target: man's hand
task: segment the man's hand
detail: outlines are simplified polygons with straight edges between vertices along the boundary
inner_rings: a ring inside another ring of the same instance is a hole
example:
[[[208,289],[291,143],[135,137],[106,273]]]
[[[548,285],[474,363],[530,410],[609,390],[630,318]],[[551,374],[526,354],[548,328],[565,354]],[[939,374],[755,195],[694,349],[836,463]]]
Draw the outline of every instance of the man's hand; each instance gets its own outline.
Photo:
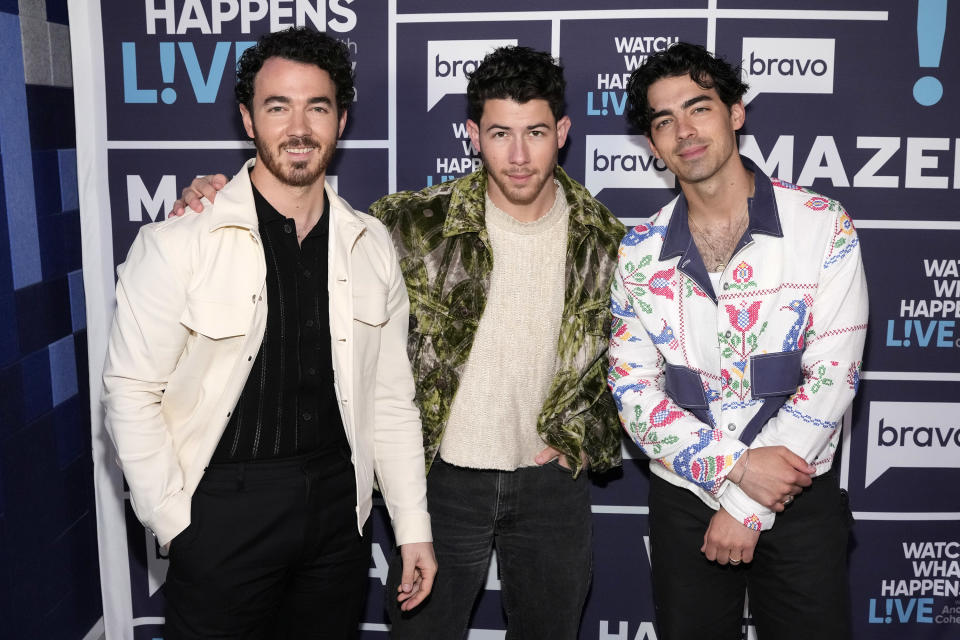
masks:
[[[537,465],[544,465],[555,459],[558,459],[559,464],[566,469],[570,469],[566,459],[566,456],[551,446],[548,446],[537,454],[534,460]]]
[[[409,611],[415,608],[430,594],[437,571],[437,565],[432,542],[402,544],[400,549],[402,564],[402,570],[401,583],[398,587],[398,593],[397,600],[402,611]]]
[[[167,214],[167,218],[172,218],[184,215],[188,206],[197,213],[202,212],[201,198],[205,197],[212,202],[215,200],[217,192],[225,186],[228,180],[223,174],[217,174],[198,177],[194,179],[190,186],[183,189],[181,196],[174,204],[172,211]]]
[[[543,465],[557,458],[559,463],[563,468],[570,470],[571,468],[567,460],[566,456],[551,446],[548,446],[537,454],[534,460],[537,465]],[[581,452],[582,469],[586,469],[588,462],[587,457],[585,452]]]
[[[775,512],[783,511],[785,504],[789,502],[805,488],[811,485],[816,468],[783,446],[757,447],[750,450],[748,463],[739,485],[751,498]],[[740,461],[730,473],[740,473],[735,471]]]
[[[752,561],[755,547],[761,533],[748,528],[739,522],[722,508],[712,518],[704,537],[704,543],[700,550],[708,560],[717,562],[722,565],[731,564],[736,565],[744,562],[748,563]]]

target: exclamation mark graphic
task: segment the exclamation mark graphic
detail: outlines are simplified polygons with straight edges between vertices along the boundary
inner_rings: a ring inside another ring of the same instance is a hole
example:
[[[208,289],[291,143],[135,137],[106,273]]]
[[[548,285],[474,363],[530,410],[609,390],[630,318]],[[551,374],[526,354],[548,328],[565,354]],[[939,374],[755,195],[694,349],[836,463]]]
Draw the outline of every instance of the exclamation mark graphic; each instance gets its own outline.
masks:
[[[162,42],[159,44],[160,50],[160,59],[162,78],[163,83],[168,84],[173,84],[174,80],[175,58],[175,43],[171,42]],[[175,89],[168,87],[163,89],[160,95],[162,101],[166,104],[171,104],[176,101],[177,95]]]
[[[947,0],[918,0],[917,33],[919,64],[920,68],[939,68],[945,32]],[[923,106],[930,106],[936,104],[941,99],[943,92],[943,87],[940,81],[932,76],[923,76],[914,84],[913,94],[916,101]]]

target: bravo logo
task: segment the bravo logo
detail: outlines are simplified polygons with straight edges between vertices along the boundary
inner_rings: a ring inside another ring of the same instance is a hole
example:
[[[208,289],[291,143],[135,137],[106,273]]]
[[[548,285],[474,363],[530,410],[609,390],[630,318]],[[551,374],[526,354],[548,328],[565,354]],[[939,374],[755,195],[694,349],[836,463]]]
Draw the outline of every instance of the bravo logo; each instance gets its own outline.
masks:
[[[791,38],[743,38],[743,80],[751,86],[743,100],[748,104],[760,93],[795,93],[828,94],[833,93],[834,61],[835,40],[831,39]]]
[[[610,135],[586,135],[585,186],[594,196],[605,188],[672,188],[676,182],[674,175],[668,170],[665,164],[654,156],[644,136]]]
[[[869,486],[887,470],[894,467],[909,468],[960,468],[960,403],[916,402],[870,402],[868,444],[865,487]]]
[[[467,86],[467,75],[476,69],[486,54],[499,47],[517,45],[517,39],[492,40],[427,41],[427,111],[431,110],[446,94],[465,94]]]

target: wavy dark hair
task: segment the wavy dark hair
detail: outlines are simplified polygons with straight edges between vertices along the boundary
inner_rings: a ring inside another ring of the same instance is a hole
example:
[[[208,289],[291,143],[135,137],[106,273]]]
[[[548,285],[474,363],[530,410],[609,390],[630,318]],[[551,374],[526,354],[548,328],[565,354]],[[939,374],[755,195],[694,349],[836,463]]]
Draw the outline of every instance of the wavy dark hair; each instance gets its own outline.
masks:
[[[739,68],[735,68],[723,59],[715,56],[700,45],[678,42],[664,51],[649,56],[646,61],[631,74],[627,87],[627,100],[626,117],[631,125],[646,135],[650,135],[651,117],[653,113],[647,98],[649,87],[660,79],[687,75],[703,89],[715,89],[720,99],[728,108],[740,100],[749,87],[740,80]]]
[[[534,99],[543,99],[547,101],[556,120],[563,117],[565,108],[564,93],[566,85],[561,64],[547,53],[520,46],[499,47],[488,54],[474,72],[469,75],[467,93],[469,118],[478,124],[482,116],[485,101],[491,99],[510,99],[522,104]]]
[[[336,104],[339,115],[349,108],[353,101],[355,93],[353,72],[348,49],[345,44],[325,34],[303,27],[293,27],[285,30],[263,35],[255,45],[245,50],[237,64],[237,80],[235,88],[235,96],[238,103],[246,106],[248,110],[252,109],[255,77],[268,58],[278,57],[297,62],[315,65],[328,72],[336,88]]]

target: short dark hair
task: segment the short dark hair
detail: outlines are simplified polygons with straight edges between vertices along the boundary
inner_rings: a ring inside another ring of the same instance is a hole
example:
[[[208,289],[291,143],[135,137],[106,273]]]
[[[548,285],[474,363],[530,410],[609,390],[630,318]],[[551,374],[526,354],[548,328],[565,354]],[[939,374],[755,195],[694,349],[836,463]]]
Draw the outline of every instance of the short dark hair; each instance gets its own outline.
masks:
[[[687,75],[703,89],[715,89],[720,99],[728,108],[739,101],[748,89],[748,85],[741,81],[739,71],[723,59],[715,56],[700,45],[683,42],[679,42],[663,51],[649,56],[646,61],[631,74],[627,87],[627,103],[626,116],[629,124],[648,136],[653,112],[647,98],[649,87],[660,79]]]
[[[564,93],[566,84],[560,62],[548,54],[526,47],[508,46],[498,48],[486,55],[480,65],[470,75],[467,89],[468,107],[468,117],[478,124],[482,116],[485,101],[491,99],[509,99],[522,104],[534,99],[545,99],[557,121],[564,116]]]
[[[292,27],[285,30],[263,35],[255,45],[245,50],[237,63],[237,80],[235,88],[235,96],[238,103],[246,106],[248,110],[252,108],[255,77],[268,58],[277,57],[297,62],[315,65],[328,72],[337,92],[335,97],[338,114],[347,110],[352,103],[355,95],[353,71],[347,45],[325,34],[303,27]]]

